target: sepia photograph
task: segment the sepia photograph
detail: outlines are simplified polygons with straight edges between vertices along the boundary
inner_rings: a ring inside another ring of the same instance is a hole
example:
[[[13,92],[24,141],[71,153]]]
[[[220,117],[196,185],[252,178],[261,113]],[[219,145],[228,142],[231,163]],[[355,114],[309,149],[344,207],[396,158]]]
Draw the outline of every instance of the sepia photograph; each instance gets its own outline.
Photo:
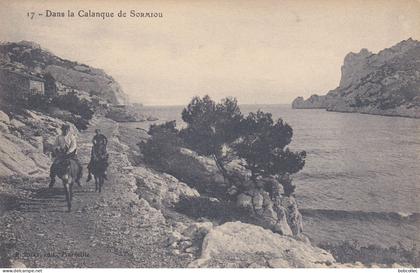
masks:
[[[0,0],[0,272],[41,272],[90,269],[115,270],[210,268],[305,269],[309,271],[325,267],[339,272],[346,268],[370,271],[417,272],[420,262],[420,0],[246,0],[230,1],[208,0],[101,0]]]

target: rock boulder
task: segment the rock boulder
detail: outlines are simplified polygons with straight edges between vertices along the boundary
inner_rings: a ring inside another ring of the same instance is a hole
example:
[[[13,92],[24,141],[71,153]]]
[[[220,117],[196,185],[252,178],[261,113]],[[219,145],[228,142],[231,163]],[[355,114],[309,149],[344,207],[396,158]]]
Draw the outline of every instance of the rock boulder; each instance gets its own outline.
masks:
[[[2,111],[0,111],[0,122],[8,124],[10,121],[10,119],[8,115]]]
[[[303,230],[302,217],[298,209],[296,201],[293,197],[287,197],[282,195],[274,198],[271,198],[267,192],[261,189],[254,189],[240,194],[237,196],[236,205],[249,213],[253,219],[253,223],[257,224],[265,228],[267,228],[282,235],[289,235],[300,236]]]
[[[270,267],[274,268],[281,267],[300,267],[298,268],[307,267],[311,268],[318,267],[327,267],[334,264],[335,260],[331,254],[324,250],[310,245],[287,236],[283,236],[258,226],[236,222],[228,222],[211,230],[204,239],[200,258],[192,262],[188,267]]]
[[[172,176],[164,173],[159,173],[148,168],[139,166],[132,169],[132,173],[135,177],[137,182],[137,192],[141,198],[143,198],[149,202],[152,206],[159,209],[165,206],[172,206],[178,202],[182,198],[192,198],[200,196],[198,192],[179,180]]]

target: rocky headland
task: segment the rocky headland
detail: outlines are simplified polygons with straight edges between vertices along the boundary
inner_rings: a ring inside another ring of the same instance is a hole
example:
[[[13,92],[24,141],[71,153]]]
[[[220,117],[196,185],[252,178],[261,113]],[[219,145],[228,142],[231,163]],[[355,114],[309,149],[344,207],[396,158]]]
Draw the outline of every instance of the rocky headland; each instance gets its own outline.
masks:
[[[341,68],[341,79],[339,85],[336,89],[330,91],[325,95],[312,95],[306,100],[302,97],[297,97],[292,103],[292,107],[296,109],[326,109],[327,111],[346,112],[351,112],[380,115],[409,117],[414,118],[420,118],[420,42],[410,38],[383,50],[375,54],[366,49],[362,49],[359,53],[350,53],[345,57],[344,62]]]

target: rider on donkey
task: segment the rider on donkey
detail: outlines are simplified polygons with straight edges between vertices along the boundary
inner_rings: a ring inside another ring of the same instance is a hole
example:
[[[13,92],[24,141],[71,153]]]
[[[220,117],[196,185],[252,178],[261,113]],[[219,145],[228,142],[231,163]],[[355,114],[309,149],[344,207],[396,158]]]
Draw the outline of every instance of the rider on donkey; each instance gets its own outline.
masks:
[[[89,172],[87,180],[87,182],[91,180],[92,176],[91,174],[92,172],[92,168],[95,160],[102,159],[105,166],[105,170],[108,165],[108,155],[106,149],[108,141],[106,137],[101,133],[100,129],[96,129],[95,131],[95,135],[92,140],[93,146],[91,152],[91,159],[87,167]],[[107,179],[106,174],[106,170],[105,173],[105,179]]]
[[[54,154],[55,158],[50,169],[50,178],[51,180],[49,186],[51,188],[53,187],[55,182],[55,178],[57,174],[58,169],[63,162],[70,159],[74,160],[78,165],[80,170],[77,178],[76,182],[80,187],[80,179],[82,175],[82,167],[80,163],[77,158],[76,151],[77,153],[77,145],[75,136],[70,132],[70,127],[67,123],[61,126],[62,134],[57,136],[55,141],[54,148]]]

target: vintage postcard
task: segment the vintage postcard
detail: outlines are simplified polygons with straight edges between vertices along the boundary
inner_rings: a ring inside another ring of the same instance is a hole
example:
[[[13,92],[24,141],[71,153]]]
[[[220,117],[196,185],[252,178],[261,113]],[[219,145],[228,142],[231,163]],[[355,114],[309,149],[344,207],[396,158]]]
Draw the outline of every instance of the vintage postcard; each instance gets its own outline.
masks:
[[[394,268],[395,272],[417,272],[420,258],[420,0],[264,0],[260,1],[172,0],[143,1],[79,0],[0,0],[0,268],[5,272],[19,268],[54,269],[109,268],[308,268],[352,268],[373,269]]]

